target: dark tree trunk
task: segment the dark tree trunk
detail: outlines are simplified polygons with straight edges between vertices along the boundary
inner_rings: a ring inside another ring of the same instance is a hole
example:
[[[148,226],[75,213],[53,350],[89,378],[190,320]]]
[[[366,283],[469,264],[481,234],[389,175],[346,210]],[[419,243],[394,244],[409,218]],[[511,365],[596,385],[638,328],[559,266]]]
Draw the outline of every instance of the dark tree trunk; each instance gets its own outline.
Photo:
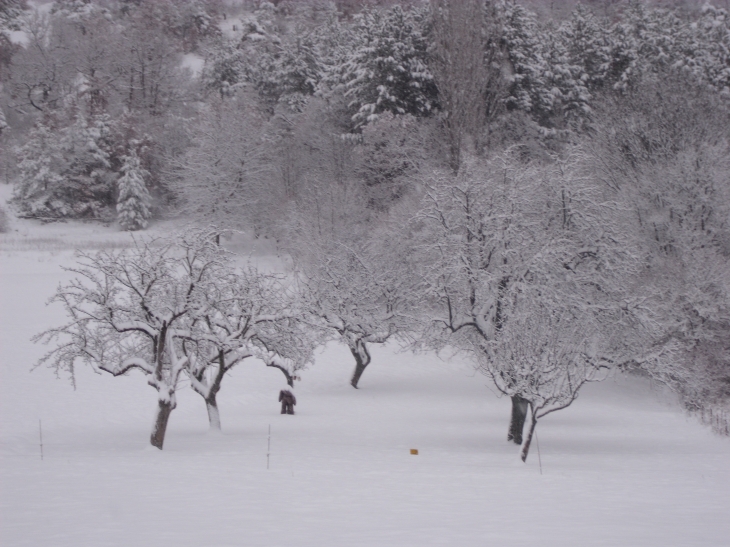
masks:
[[[173,409],[172,403],[160,400],[158,402],[158,410],[155,422],[151,435],[150,441],[152,445],[161,450],[162,450],[167,426],[170,414]]]
[[[534,432],[537,424],[537,420],[533,413],[530,426],[528,433],[521,451],[521,461],[526,462]]]
[[[458,174],[460,168],[461,156],[461,128],[457,128],[449,127],[448,131],[450,143],[449,163],[454,175]],[[453,120],[450,124],[454,124]]]
[[[497,293],[498,297],[497,299],[495,312],[494,319],[495,328],[497,332],[500,332],[504,324],[504,315],[502,303],[509,281],[509,277],[504,277],[499,281]]]
[[[213,391],[205,401],[209,419],[209,425],[211,430],[221,431],[221,425],[219,411],[217,404],[216,395]]]
[[[507,441],[513,441],[515,444],[522,445],[522,434],[527,415],[528,405],[528,401],[520,396],[512,396],[511,399],[512,405],[511,418],[508,432]]]
[[[352,377],[350,382],[352,386],[357,389],[360,378],[364,371],[367,365],[363,363],[360,359],[356,357],[356,366]]]
[[[360,378],[368,364],[370,363],[371,357],[366,347],[364,342],[358,340],[355,347],[350,348],[356,362],[356,366],[350,384],[357,389]]]

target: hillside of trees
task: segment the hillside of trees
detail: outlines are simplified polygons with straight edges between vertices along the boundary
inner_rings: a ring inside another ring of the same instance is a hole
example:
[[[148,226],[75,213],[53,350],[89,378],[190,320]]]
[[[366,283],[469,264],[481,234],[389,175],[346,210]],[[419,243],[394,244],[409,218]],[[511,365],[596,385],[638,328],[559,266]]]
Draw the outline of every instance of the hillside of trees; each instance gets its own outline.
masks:
[[[13,183],[16,215],[50,222],[73,218],[114,224],[123,230],[141,230],[159,218],[178,217],[218,231],[240,230],[274,240],[295,266],[294,304],[266,303],[280,313],[257,347],[277,367],[280,322],[302,347],[287,349],[289,362],[307,363],[313,343],[335,337],[350,348],[354,361],[353,387],[370,362],[369,345],[395,340],[414,350],[463,351],[513,404],[510,439],[522,444],[522,425],[531,417],[523,454],[540,417],[571,404],[582,385],[619,370],[648,375],[674,388],[686,406],[726,434],[730,388],[730,13],[725,2],[524,2],[501,0],[225,2],[218,0],[59,0],[34,11],[26,0],[10,0],[0,6],[0,137],[3,180]],[[104,274],[116,258],[95,257],[85,263],[94,276]],[[230,279],[225,289],[236,292],[242,273],[227,270],[216,279]],[[217,349],[210,331],[195,351]],[[200,308],[190,308],[190,321],[201,327]],[[231,313],[210,302],[210,309],[231,321]]]

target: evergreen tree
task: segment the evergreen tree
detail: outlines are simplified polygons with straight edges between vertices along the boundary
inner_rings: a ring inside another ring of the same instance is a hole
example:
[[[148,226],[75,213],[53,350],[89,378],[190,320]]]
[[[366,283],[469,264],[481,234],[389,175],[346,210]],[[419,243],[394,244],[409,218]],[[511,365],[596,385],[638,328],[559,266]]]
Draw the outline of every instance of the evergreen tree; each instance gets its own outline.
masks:
[[[426,10],[413,9],[405,10],[397,5],[385,11],[367,10],[357,16],[355,28],[356,41],[354,49],[342,68],[341,79],[353,113],[351,118],[356,128],[376,119],[381,112],[428,116],[436,107],[436,88],[427,66],[427,43],[424,32]]]
[[[504,23],[504,40],[506,44],[509,58],[512,68],[512,80],[507,101],[508,108],[524,111],[538,118],[547,116],[551,109],[552,103],[551,97],[545,93],[547,86],[546,77],[549,71],[544,44],[545,38],[542,34],[535,14],[516,4],[510,3],[505,6]]]
[[[109,14],[107,9],[89,0],[54,0],[51,10],[52,14],[62,16],[74,21],[82,21],[89,18],[96,13]]]
[[[65,164],[59,174],[64,178],[63,198],[70,212],[61,216],[106,219],[111,217],[114,200],[114,183],[117,176],[111,169],[110,158],[111,144],[110,140],[112,123],[108,115],[104,114],[87,119],[79,114],[75,123],[62,132],[62,152]]]
[[[318,89],[323,70],[320,61],[317,39],[314,33],[307,33],[302,35],[297,35],[292,39],[282,42],[273,53],[261,56],[259,79],[257,86],[260,93],[271,102],[285,102],[295,111],[301,111],[301,107]]]
[[[688,26],[686,41],[688,45],[684,58],[678,62],[687,67],[696,77],[727,97],[730,97],[730,13],[726,10],[707,4],[703,7],[701,15],[697,22]]]
[[[589,90],[601,88],[605,82],[610,64],[610,43],[608,31],[608,22],[601,20],[589,9],[580,4],[572,14],[570,20],[562,24],[559,30],[561,40],[567,51],[571,63],[580,67],[585,76],[585,83]]]
[[[0,136],[2,135],[3,131],[7,129],[8,127],[7,121],[3,110],[0,107]]]
[[[19,176],[14,189],[13,200],[17,205],[22,216],[49,217],[63,216],[66,209],[62,196],[62,192],[64,181],[59,173],[63,161],[58,140],[50,124],[46,121],[40,121],[30,132],[25,144],[15,150],[18,161]]]
[[[323,70],[320,90],[323,95],[330,95],[333,90],[340,90],[343,85],[343,79],[346,63],[350,58],[355,45],[356,36],[351,27],[341,22],[337,16],[333,16],[316,30],[319,38],[320,62]]]
[[[28,9],[27,0],[4,0],[0,5],[0,33],[4,33],[10,31],[17,31],[21,30],[21,19]]]
[[[548,25],[544,27],[540,25],[536,15],[519,5],[512,3],[506,5],[505,13],[504,36],[513,72],[511,87],[507,103],[508,108],[525,112],[543,128],[563,128],[567,122],[574,124],[581,121],[589,111],[590,94],[586,85],[589,77],[571,52],[572,45],[565,35],[571,36],[570,32],[563,32]]]
[[[546,87],[542,91],[546,96],[545,102],[550,104],[551,125],[559,128],[567,125],[579,125],[585,118],[590,111],[590,94],[586,85],[588,77],[581,66],[573,62],[569,53],[558,32],[547,32],[546,37],[548,72],[546,76]]]
[[[641,2],[632,2],[620,21],[615,24],[610,30],[611,48],[609,66],[607,77],[614,89],[621,91],[632,87],[648,72],[655,72],[674,63],[676,59],[676,45],[674,37],[681,34],[681,22],[674,12],[666,10],[651,9]]]
[[[114,201],[114,183],[116,175],[112,170],[110,162],[110,132],[111,122],[107,114],[89,119],[78,114],[74,123],[64,127],[62,120],[49,118],[38,123],[31,132],[25,145],[16,150],[20,173],[15,190],[14,199],[19,205],[22,214],[34,217],[59,218],[83,218],[104,219],[109,217]]]
[[[151,214],[150,210],[151,200],[144,179],[146,172],[140,165],[140,161],[133,148],[129,154],[123,158],[122,175],[117,184],[119,193],[117,203],[118,221],[120,226],[125,230],[132,231],[146,228]]]
[[[245,85],[246,73],[243,53],[232,40],[222,37],[221,39],[211,44],[206,52],[204,68],[200,77],[205,89],[219,92],[221,97],[231,97],[237,90]]]

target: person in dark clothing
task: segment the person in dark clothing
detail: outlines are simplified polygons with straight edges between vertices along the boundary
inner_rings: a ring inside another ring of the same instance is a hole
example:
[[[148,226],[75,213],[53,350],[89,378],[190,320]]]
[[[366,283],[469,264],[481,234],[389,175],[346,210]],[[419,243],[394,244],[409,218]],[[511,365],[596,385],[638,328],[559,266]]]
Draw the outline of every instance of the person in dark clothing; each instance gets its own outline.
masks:
[[[279,401],[282,405],[281,410],[281,414],[287,414],[294,415],[294,405],[296,405],[296,399],[293,393],[289,390],[281,390],[279,394]]]

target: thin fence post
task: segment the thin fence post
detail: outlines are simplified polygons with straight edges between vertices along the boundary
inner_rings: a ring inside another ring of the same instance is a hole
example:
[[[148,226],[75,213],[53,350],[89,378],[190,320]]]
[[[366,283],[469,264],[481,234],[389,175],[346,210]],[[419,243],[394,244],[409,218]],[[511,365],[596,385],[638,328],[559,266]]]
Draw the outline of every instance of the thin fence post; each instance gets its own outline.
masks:
[[[39,425],[40,445],[40,456],[42,461],[44,459],[43,452],[43,448],[42,429],[42,424],[40,418],[39,421]]]
[[[268,431],[268,435],[267,454],[267,470],[269,469],[270,451],[271,431],[271,427],[269,423]]]
[[[539,444],[539,440],[537,435],[537,431],[535,429],[535,439],[538,453],[538,457],[540,474],[542,475],[543,473],[542,471],[541,456]]]

